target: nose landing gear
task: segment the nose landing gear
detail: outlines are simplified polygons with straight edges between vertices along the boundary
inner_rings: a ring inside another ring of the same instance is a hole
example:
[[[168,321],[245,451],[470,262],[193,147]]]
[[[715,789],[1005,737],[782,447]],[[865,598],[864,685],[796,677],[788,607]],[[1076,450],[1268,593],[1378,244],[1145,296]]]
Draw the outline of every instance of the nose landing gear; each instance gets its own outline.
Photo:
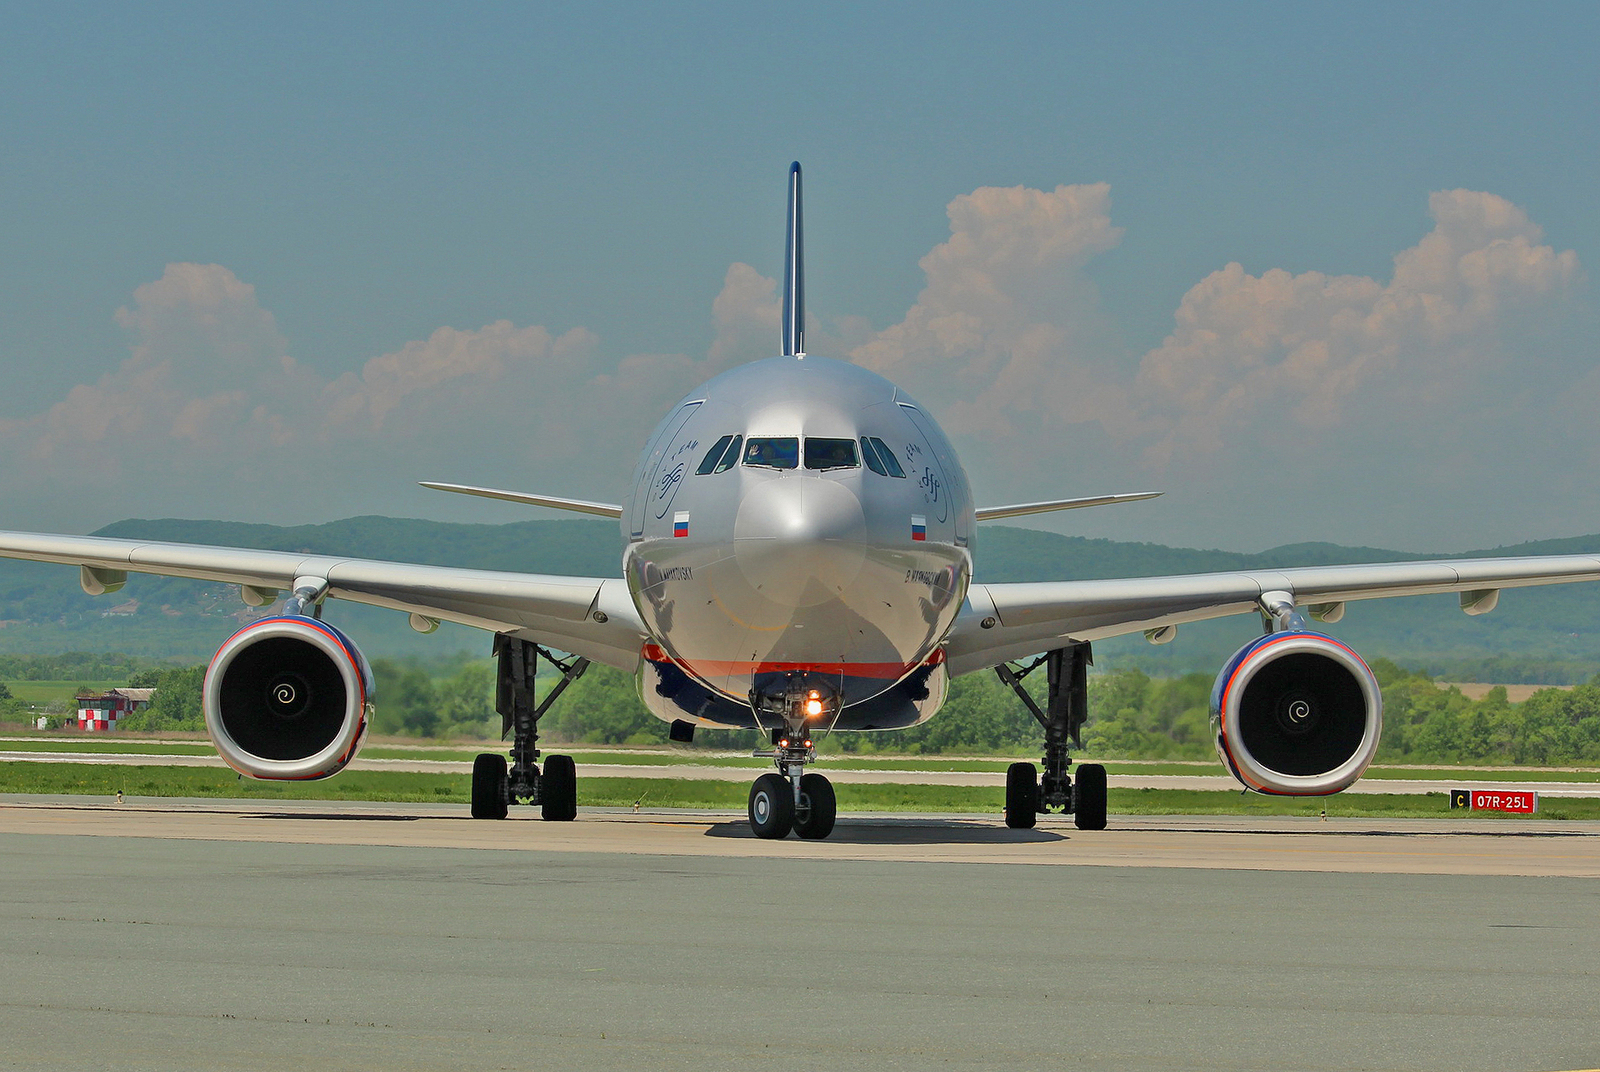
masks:
[[[751,701],[759,723],[761,714],[779,715],[788,728],[771,730],[772,750],[753,752],[754,758],[772,758],[778,772],[761,775],[751,787],[747,810],[752,831],[760,838],[782,839],[792,831],[804,839],[826,839],[834,829],[837,813],[836,795],[829,779],[817,773],[805,773],[805,766],[815,761],[816,753],[807,726],[837,718],[838,699],[822,688],[807,687],[803,677],[789,679],[780,693],[752,694]]]

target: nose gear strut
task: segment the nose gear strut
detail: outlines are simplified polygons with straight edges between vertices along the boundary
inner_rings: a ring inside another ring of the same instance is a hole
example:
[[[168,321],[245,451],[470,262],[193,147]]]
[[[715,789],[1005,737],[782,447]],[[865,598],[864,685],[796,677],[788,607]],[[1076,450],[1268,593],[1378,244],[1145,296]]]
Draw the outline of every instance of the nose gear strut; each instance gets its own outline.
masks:
[[[751,690],[750,702],[757,724],[767,730],[768,722],[780,719],[784,726],[769,729],[771,749],[753,751],[753,758],[771,758],[778,772],[760,776],[751,787],[748,808],[750,826],[759,838],[781,839],[792,830],[804,839],[825,839],[834,829],[837,814],[836,797],[830,781],[820,774],[805,774],[805,766],[817,758],[811,735],[812,727],[831,729],[840,711],[837,693],[803,673],[790,673],[779,689]]]

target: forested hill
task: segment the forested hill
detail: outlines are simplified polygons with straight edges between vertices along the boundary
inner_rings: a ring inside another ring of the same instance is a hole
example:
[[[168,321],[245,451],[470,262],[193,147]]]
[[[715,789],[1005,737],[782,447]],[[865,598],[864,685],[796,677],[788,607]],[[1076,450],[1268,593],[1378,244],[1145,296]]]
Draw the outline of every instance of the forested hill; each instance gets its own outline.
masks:
[[[1506,591],[1496,612],[1472,619],[1458,612],[1455,595],[1355,603],[1333,631],[1372,658],[1382,656],[1448,676],[1477,680],[1551,682],[1586,680],[1600,669],[1600,584]],[[260,548],[505,570],[592,576],[617,576],[621,549],[616,523],[604,520],[557,520],[478,525],[362,516],[319,525],[289,527],[210,521],[126,519],[95,535]],[[96,598],[83,595],[70,568],[0,560],[0,652],[117,651],[190,660],[208,657],[231,629],[252,616],[231,586],[133,575],[122,593]],[[977,551],[977,577],[989,582],[1149,575],[1427,558],[1600,552],[1600,535],[1498,548],[1460,556],[1434,556],[1323,544],[1302,544],[1244,553],[1086,539],[1006,526],[984,525]],[[1154,672],[1213,670],[1256,629],[1255,621],[1241,617],[1182,627],[1176,642],[1156,649],[1137,636],[1096,645],[1100,663],[1136,664]],[[403,615],[336,602],[329,618],[348,625],[371,655],[386,656],[487,650],[488,639],[471,630],[448,627],[427,638],[410,632]]]

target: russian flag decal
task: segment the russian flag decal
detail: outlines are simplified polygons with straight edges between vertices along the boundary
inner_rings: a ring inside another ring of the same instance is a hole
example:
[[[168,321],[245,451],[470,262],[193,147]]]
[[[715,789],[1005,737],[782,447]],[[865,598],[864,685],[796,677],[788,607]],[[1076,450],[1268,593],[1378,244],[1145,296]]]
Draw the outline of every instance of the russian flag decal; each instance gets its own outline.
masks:
[[[914,541],[925,541],[926,537],[926,517],[914,515],[911,518],[911,539]]]
[[[689,534],[689,512],[675,512],[674,516],[673,533],[673,537],[687,537]]]

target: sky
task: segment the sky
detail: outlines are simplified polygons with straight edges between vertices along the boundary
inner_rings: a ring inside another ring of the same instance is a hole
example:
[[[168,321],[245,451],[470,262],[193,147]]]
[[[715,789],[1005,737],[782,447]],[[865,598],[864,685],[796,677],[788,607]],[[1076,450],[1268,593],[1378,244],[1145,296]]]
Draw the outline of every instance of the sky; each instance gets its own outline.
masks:
[[[674,401],[720,370],[776,352],[787,163],[805,166],[808,349],[878,370],[927,406],[955,441],[981,505],[1155,489],[1162,499],[1025,521],[1082,535],[1247,551],[1311,540],[1441,553],[1600,531],[1600,320],[1589,275],[1600,259],[1597,9],[1593,4],[683,4],[0,4],[0,458],[0,528],[81,533],[128,516],[305,523],[372,513],[494,523],[553,514],[416,488],[432,479],[619,502],[643,439]]]

